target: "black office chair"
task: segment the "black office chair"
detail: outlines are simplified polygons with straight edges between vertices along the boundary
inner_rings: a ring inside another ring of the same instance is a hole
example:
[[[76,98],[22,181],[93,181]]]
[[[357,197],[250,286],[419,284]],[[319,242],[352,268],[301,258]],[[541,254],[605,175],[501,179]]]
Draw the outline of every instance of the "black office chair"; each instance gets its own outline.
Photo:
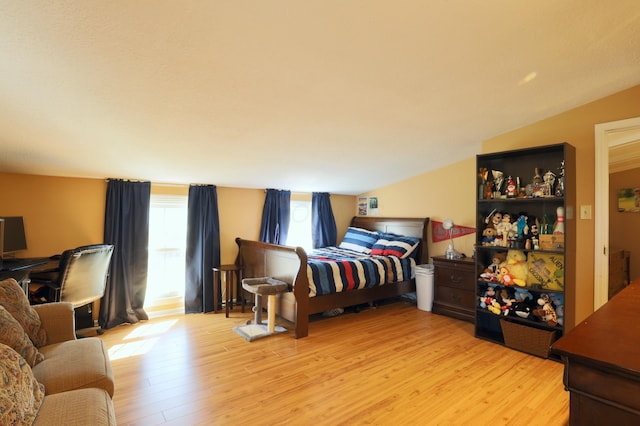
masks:
[[[54,271],[30,274],[31,284],[40,284],[45,291],[40,291],[40,296],[45,298],[41,302],[70,302],[76,311],[76,329],[85,328],[93,328],[92,309],[94,301],[103,297],[114,245],[102,244],[78,247],[74,249],[64,251],[60,258],[59,267]],[[87,312],[83,313],[88,316],[90,322],[87,325],[87,320],[82,321],[79,312],[80,308],[86,308]],[[98,328],[97,333],[102,334],[102,329]]]

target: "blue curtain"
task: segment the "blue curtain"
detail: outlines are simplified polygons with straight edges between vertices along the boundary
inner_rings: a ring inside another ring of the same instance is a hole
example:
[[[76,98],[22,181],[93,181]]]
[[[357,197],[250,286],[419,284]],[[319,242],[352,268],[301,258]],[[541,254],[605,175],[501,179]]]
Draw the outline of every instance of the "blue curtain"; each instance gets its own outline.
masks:
[[[110,179],[107,186],[104,231],[104,243],[115,245],[104,296],[101,300],[99,323],[102,328],[108,329],[124,323],[135,323],[149,318],[143,308],[147,283],[150,194],[151,182],[135,182]]]
[[[213,290],[213,273],[212,268],[220,265],[220,232],[217,193],[216,186],[212,185],[191,185],[189,189],[188,202],[188,215],[186,253],[185,300],[185,313],[194,313],[209,312],[214,310]]]
[[[283,190],[267,189],[263,211],[260,235],[260,241],[275,244],[286,245],[288,231],[290,220],[290,191]]]
[[[330,246],[335,246],[337,242],[337,228],[331,205],[329,193],[314,193],[312,195],[312,237],[313,249]]]

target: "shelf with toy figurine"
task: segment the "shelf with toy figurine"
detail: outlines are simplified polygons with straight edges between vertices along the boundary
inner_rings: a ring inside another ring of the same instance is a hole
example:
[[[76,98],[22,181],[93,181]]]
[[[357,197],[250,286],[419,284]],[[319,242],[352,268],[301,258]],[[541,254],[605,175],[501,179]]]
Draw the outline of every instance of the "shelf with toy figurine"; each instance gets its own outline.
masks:
[[[522,287],[510,287],[495,283],[486,282],[480,285],[480,289],[484,288],[483,294],[479,295],[476,317],[476,337],[500,343],[512,348],[545,358],[549,357],[549,348],[552,342],[562,335],[564,318],[564,295],[560,292],[535,290]]]
[[[562,292],[540,290],[523,287],[510,287],[495,283],[488,282],[479,284],[478,288],[477,309],[499,317],[512,317],[524,324],[534,324],[553,329],[562,327],[564,323],[564,296]]]
[[[499,284],[509,287],[522,287],[538,291],[545,291],[564,292],[565,284],[565,254],[561,252],[536,250],[503,249],[501,250],[476,250],[476,259],[478,278],[478,283],[482,285],[483,282]]]
[[[478,219],[476,225],[478,231],[476,245],[483,247],[492,247],[511,248],[531,250],[551,250],[564,249],[565,211],[563,204],[544,204],[537,203],[526,206],[517,206],[492,205],[490,209],[478,209]]]
[[[575,148],[566,143],[477,155],[478,174],[476,204],[476,240],[474,246],[476,265],[476,294],[477,298],[475,332],[477,337],[540,356],[548,358],[550,343],[565,332],[565,303],[569,329],[574,325],[575,314],[575,219],[573,212],[575,205]]]
[[[556,201],[560,203],[560,202],[564,202],[564,197],[553,196],[537,197],[523,197],[509,198],[502,196],[498,198],[484,199],[478,199],[477,201],[480,205],[484,204],[488,204],[492,205],[502,203],[514,204],[517,203],[539,203],[542,201],[547,201],[552,202]]]

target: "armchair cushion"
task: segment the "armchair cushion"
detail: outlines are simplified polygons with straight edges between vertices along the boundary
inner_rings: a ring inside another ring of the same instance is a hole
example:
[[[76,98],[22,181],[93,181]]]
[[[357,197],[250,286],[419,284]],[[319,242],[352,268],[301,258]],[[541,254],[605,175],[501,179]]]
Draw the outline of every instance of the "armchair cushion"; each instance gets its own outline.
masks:
[[[116,426],[116,419],[113,403],[108,393],[104,389],[91,388],[89,389],[79,389],[46,396],[41,406],[35,421],[32,426],[71,425]]]
[[[7,345],[0,344],[0,380],[2,384],[0,388],[0,424],[6,425],[21,424],[33,424],[44,399],[44,387],[38,383],[26,361],[15,351]]]
[[[0,305],[0,342],[12,348],[24,358],[28,364],[32,367],[43,360],[43,356],[33,344],[19,323],[4,307]]]
[[[75,318],[74,309],[71,303],[65,302],[57,302],[38,305],[34,305],[33,308],[38,314],[40,318],[42,327],[46,330],[48,345],[76,339],[75,328]]]
[[[44,328],[42,328],[40,318],[37,312],[32,308],[24,291],[13,278],[0,281],[0,304],[17,320],[33,343],[38,348],[44,346],[47,342],[47,336]]]
[[[114,393],[114,375],[109,360],[108,351],[102,340],[96,337],[87,337],[85,338],[48,345],[41,349],[45,357],[44,361],[33,367],[33,373],[37,380],[45,386],[45,390],[47,395],[63,392],[75,389],[92,388],[98,388],[106,390],[111,397]]]

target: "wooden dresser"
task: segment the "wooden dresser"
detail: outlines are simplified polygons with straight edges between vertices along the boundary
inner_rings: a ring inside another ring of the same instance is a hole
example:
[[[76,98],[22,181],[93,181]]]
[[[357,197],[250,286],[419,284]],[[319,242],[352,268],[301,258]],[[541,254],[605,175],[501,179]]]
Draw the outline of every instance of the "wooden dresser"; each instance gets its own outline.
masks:
[[[623,425],[640,424],[640,310],[640,278],[624,289],[584,321],[552,345],[552,352],[561,356],[565,365],[564,380],[565,387],[570,393],[570,425],[598,424]]]
[[[443,256],[433,257],[434,271],[434,299],[432,312],[468,321],[473,323],[475,319],[476,300],[475,289],[476,277],[474,260],[469,258],[455,259],[448,259]]]

